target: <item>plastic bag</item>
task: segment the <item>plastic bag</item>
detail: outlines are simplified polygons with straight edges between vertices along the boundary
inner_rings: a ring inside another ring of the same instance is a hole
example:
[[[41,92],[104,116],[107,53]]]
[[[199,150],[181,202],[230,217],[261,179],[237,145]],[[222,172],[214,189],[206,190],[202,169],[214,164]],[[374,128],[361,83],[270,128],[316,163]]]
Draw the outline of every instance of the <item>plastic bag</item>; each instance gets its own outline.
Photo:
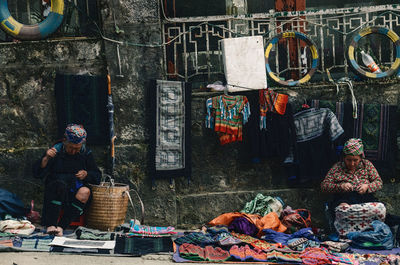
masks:
[[[374,230],[366,230],[359,232],[351,232],[347,234],[347,237],[352,240],[351,246],[355,248],[370,249],[389,249],[389,250],[393,248],[393,236],[389,226],[382,222],[378,220],[374,220],[371,224]]]

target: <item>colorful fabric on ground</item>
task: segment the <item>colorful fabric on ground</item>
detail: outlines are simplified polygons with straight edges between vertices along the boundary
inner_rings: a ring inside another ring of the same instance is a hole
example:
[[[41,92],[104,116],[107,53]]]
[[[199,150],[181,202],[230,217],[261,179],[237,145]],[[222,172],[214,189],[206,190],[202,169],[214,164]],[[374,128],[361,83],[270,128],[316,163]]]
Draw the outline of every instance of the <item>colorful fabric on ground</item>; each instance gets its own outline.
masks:
[[[363,184],[369,184],[368,192],[371,193],[375,192],[381,189],[383,184],[381,179],[377,171],[372,163],[368,160],[362,159],[354,173],[349,172],[344,162],[339,162],[334,165],[328,172],[324,180],[322,181],[321,186],[322,191],[327,192],[342,192],[341,184],[346,182],[351,183],[355,188]]]
[[[176,244],[181,245],[185,243],[187,243],[201,246],[212,245],[213,245],[217,243],[213,237],[211,235],[202,233],[203,232],[195,232],[176,238],[174,241]]]
[[[51,246],[49,246],[53,239],[34,239],[24,238],[22,241],[21,248],[23,248],[27,250],[35,250],[46,251],[50,251]]]
[[[242,234],[246,234],[251,236],[255,236],[257,235],[259,231],[257,227],[246,218],[244,217],[237,217],[230,223],[229,227],[228,227],[230,231],[233,231]]]
[[[263,194],[259,193],[258,193],[255,198],[251,201],[246,203],[244,207],[241,211],[242,212],[250,214],[258,214],[262,216],[264,216],[271,212],[276,212],[279,217],[283,209],[284,204],[282,200],[278,197],[264,196]]]
[[[370,203],[366,203],[347,205],[340,205],[335,208],[335,218],[334,225],[339,235],[344,236],[351,232],[356,232],[372,228],[371,223],[375,220],[385,221],[386,209],[383,203],[375,202]]]
[[[20,220],[22,221],[14,220],[3,220],[5,221],[0,221],[0,231],[2,232],[16,234],[29,235],[33,233],[35,229],[35,226],[31,224],[32,223],[27,220]]]
[[[354,138],[350,138],[344,145],[343,150],[343,154],[346,155],[351,155],[356,156],[358,155],[364,157],[364,147],[361,139]]]
[[[286,106],[288,102],[288,95],[277,93],[271,90],[267,89],[263,90],[259,90],[260,111],[260,129],[266,129],[267,127],[267,122],[266,115],[267,117],[267,112],[272,112],[277,113],[281,115],[284,115],[286,110]]]
[[[272,229],[279,232],[284,232],[287,228],[280,221],[278,216],[275,212],[271,212],[263,217],[259,215],[255,214],[248,214],[236,212],[232,212],[230,213],[226,213],[219,216],[210,221],[209,224],[210,226],[221,225],[229,225],[235,218],[240,217],[245,217],[258,228],[260,232],[259,232],[258,236],[262,236],[262,229]]]
[[[266,261],[267,259],[267,254],[261,250],[259,249],[252,249],[247,245],[243,246],[239,246],[235,245],[230,248],[229,252],[231,256],[239,260],[244,261],[249,260],[262,261]]]
[[[207,246],[204,248],[192,244],[184,243],[179,248],[179,253],[182,258],[184,258],[195,261],[203,261],[218,262],[222,262],[227,260],[230,259],[230,255],[228,251],[222,250],[222,249],[218,247],[214,248],[211,246]]]
[[[329,249],[330,251],[339,252],[343,252],[350,247],[349,243],[345,242],[326,241],[325,241],[320,244],[323,245]]]
[[[133,223],[135,222],[131,220],[130,225],[131,225],[130,230],[131,233],[134,233],[146,235],[152,235],[171,234],[177,234],[174,227],[171,226],[167,227],[157,227],[144,225],[140,225]]]
[[[238,96],[222,95],[217,97],[209,98],[206,102],[207,115],[206,118],[206,127],[213,129],[218,134],[221,145],[242,140],[243,134],[242,132],[243,124],[247,123],[250,113],[250,109],[248,101],[245,96]]]
[[[224,246],[229,246],[239,244],[243,243],[242,242],[241,240],[233,236],[229,233],[221,233],[217,235],[216,241],[217,241],[219,245]]]
[[[0,246],[11,247],[13,247],[13,240],[11,239],[3,239],[5,240],[0,240]]]
[[[68,142],[76,144],[80,144],[86,142],[87,133],[86,132],[82,125],[73,124],[69,124],[65,130],[64,136]]]

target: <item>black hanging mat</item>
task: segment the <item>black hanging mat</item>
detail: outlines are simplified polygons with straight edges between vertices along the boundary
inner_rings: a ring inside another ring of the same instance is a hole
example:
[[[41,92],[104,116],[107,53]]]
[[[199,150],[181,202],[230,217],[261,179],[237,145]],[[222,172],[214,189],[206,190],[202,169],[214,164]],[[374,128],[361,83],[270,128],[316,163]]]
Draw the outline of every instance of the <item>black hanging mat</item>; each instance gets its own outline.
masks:
[[[71,123],[82,124],[86,130],[88,134],[87,142],[91,145],[101,145],[108,144],[109,140],[109,131],[107,109],[107,76],[74,75],[62,74],[57,74],[55,82],[55,91],[57,112],[58,128],[58,136],[62,139],[67,124]]]

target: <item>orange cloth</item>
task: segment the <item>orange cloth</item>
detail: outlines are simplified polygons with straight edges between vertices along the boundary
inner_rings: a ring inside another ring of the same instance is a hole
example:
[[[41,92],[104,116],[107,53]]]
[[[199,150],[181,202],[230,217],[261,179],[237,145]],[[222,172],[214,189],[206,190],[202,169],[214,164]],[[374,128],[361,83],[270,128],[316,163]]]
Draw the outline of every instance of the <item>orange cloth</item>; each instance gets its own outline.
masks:
[[[236,218],[240,217],[244,217],[247,219],[259,229],[259,236],[262,235],[262,229],[272,229],[278,232],[285,232],[288,228],[282,224],[276,212],[271,212],[264,216],[263,217],[257,214],[249,214],[237,212],[232,212],[230,213],[226,213],[219,216],[215,218],[208,223],[210,226],[223,225],[229,226],[232,221]]]

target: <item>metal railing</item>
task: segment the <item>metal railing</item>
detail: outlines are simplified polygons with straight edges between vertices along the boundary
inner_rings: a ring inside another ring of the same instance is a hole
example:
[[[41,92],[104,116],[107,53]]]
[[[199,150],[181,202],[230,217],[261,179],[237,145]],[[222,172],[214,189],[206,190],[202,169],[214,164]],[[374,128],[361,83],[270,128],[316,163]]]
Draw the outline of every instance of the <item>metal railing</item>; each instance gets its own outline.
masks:
[[[327,68],[336,77],[352,75],[346,60],[346,48],[352,36],[362,28],[368,26],[381,26],[389,28],[400,34],[400,5],[381,5],[379,6],[288,12],[276,12],[253,14],[246,16],[220,16],[177,18],[165,18],[162,23],[164,47],[165,76],[169,79],[175,79],[196,82],[211,82],[220,79],[223,72],[223,65],[219,40],[227,38],[262,35],[265,43],[278,33],[289,29],[305,33],[317,44],[320,61],[317,73],[310,81],[327,80],[326,72]],[[275,51],[275,58],[270,64],[278,75],[283,75],[288,71],[297,71],[301,73],[310,68],[311,60],[308,59],[307,65],[302,65],[300,57],[302,53],[302,45],[298,45],[298,63],[296,67],[292,67],[289,63],[289,57],[279,58],[285,56]],[[389,65],[393,62],[395,55],[392,43],[385,41],[384,38],[373,43],[375,56],[381,65]]]
[[[64,0],[65,5],[63,22],[59,29],[52,35],[55,37],[70,37],[91,36],[95,35],[98,30],[97,26],[95,24],[99,25],[100,21],[97,5],[97,1],[89,0]],[[11,14],[19,23],[30,25],[39,23],[45,19],[50,7],[50,4],[44,5],[40,0],[14,0],[12,1],[8,1],[8,7]],[[12,41],[11,37],[7,35],[2,31],[0,31],[0,41]]]

